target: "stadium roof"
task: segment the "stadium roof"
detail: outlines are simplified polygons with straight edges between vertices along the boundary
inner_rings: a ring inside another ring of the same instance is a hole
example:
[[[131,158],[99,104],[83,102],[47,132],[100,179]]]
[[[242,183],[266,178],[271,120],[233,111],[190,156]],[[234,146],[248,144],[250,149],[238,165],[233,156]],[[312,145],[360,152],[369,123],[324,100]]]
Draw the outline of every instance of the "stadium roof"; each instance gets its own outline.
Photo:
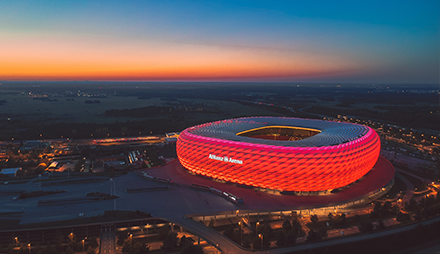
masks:
[[[289,147],[312,147],[333,146],[338,145],[358,139],[362,137],[368,133],[369,127],[355,124],[311,119],[280,117],[250,117],[246,118],[240,118],[224,120],[195,126],[187,129],[188,133],[209,138],[219,139],[232,141],[266,145],[282,146]],[[261,139],[235,135],[244,131],[269,126],[275,126],[296,127],[314,129],[321,131],[318,134],[301,140],[291,141],[285,141]]]

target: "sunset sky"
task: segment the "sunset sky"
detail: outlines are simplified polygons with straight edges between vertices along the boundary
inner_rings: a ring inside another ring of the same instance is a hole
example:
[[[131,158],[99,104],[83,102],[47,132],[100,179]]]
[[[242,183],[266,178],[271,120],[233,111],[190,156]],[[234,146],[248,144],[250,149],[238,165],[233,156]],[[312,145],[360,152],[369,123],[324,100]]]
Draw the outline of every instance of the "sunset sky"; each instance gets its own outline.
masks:
[[[440,1],[285,1],[168,1],[164,0],[152,1],[89,1],[1,0],[0,5],[0,80],[89,80],[152,81],[242,81],[388,83],[439,83],[440,33]]]

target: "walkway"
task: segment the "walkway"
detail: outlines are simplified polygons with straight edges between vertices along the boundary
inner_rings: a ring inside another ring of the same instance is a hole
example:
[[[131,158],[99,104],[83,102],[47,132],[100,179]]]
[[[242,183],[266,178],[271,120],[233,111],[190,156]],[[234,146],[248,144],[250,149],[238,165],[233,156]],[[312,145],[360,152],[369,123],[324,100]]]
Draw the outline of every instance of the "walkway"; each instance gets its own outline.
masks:
[[[407,179],[399,173],[396,173],[396,176],[405,183],[407,191],[402,199],[402,203],[408,202],[413,196],[414,194],[414,185]]]
[[[400,173],[403,173],[418,179],[426,183],[431,183],[431,180],[427,179],[411,173],[405,170],[395,167],[395,170]]]

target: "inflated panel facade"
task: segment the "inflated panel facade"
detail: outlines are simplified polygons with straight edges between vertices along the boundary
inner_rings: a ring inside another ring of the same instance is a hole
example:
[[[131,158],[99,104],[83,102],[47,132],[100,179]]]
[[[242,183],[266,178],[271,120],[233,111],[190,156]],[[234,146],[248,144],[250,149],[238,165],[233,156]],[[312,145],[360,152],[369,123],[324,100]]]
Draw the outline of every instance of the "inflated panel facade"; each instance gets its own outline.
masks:
[[[193,134],[191,130],[204,127],[202,125],[189,128],[183,131],[177,140],[177,154],[180,161],[183,166],[194,173],[231,182],[282,191],[321,191],[334,189],[345,186],[359,179],[372,169],[378,158],[380,150],[380,141],[377,133],[370,128],[365,126],[366,130],[363,135],[349,142],[332,146],[310,147],[281,146],[242,142],[220,139]]]

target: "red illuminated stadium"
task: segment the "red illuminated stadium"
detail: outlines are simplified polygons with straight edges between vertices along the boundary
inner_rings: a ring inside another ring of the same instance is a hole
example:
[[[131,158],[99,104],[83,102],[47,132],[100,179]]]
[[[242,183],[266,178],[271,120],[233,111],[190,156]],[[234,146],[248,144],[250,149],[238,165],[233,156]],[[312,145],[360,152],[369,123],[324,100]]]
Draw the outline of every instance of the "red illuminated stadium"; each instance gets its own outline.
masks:
[[[183,131],[177,140],[177,154],[180,162],[187,169],[197,174],[230,182],[281,191],[323,191],[335,189],[349,185],[362,177],[370,171],[378,160],[380,149],[380,141],[378,135],[368,126],[345,123],[307,119],[272,117],[250,117],[218,121],[191,127]]]

